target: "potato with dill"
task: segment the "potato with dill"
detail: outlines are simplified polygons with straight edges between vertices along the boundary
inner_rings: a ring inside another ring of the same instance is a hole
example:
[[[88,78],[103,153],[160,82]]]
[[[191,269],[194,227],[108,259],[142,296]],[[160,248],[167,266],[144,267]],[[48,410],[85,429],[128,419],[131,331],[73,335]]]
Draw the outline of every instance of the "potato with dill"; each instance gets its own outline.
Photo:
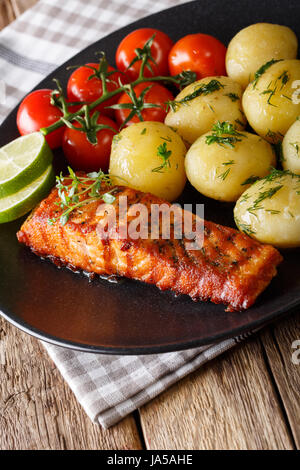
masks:
[[[165,124],[171,127],[187,142],[191,144],[199,137],[210,130],[213,124],[217,123],[217,121],[230,121],[239,129],[244,129],[246,125],[245,117],[241,107],[242,90],[239,84],[236,83],[227,77],[208,77],[191,84],[182,90],[173,102],[170,103],[170,110],[165,119]]]
[[[258,136],[244,131],[237,131],[232,124],[225,122],[218,122],[212,129],[212,131],[201,136],[191,147],[187,153],[185,161],[186,173],[191,184],[201,193],[208,197],[218,200],[230,202],[236,201],[249,185],[258,178],[267,175],[271,166],[274,165],[276,160],[274,150],[270,144]]]
[[[146,121],[133,124],[121,131],[113,140],[109,171],[114,183],[128,186],[138,190],[151,193],[172,202],[182,193],[186,180],[186,176],[184,166],[184,159],[186,152],[186,147],[179,135],[163,123]]]
[[[284,170],[289,170],[299,175],[300,175],[300,122],[298,119],[290,128],[286,134],[283,140],[282,145],[283,158],[282,159],[282,165]]]
[[[273,59],[297,59],[298,40],[294,32],[289,27],[267,23],[258,23],[246,27],[236,34],[229,44],[226,56],[226,69],[229,77],[236,81],[245,89],[250,81],[254,80],[254,74],[265,63]]]
[[[300,73],[300,60],[272,60],[264,65],[257,71],[254,82],[248,85],[243,96],[243,107],[247,118],[252,128],[260,135],[272,143],[277,143],[281,141],[288,130],[300,113],[299,85]]]
[[[237,202],[234,211],[234,215],[236,224],[240,230],[261,242],[271,244],[283,248],[290,248],[300,246],[300,176],[287,171],[274,170],[269,175],[253,184],[240,198]]]

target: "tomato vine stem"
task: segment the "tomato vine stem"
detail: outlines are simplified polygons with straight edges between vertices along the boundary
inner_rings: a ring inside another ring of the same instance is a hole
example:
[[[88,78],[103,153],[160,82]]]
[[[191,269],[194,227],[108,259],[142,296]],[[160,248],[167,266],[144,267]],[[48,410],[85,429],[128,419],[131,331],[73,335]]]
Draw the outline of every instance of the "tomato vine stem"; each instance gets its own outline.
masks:
[[[133,88],[141,83],[148,82],[169,82],[180,86],[180,88],[192,83],[196,80],[196,76],[195,72],[189,71],[184,71],[175,76],[157,76],[145,77],[144,74],[145,67],[151,68],[149,61],[153,60],[151,54],[151,46],[153,39],[152,37],[145,45],[143,49],[137,51],[137,56],[133,61],[141,60],[141,65],[139,75],[137,79],[131,83],[131,88]],[[79,116],[85,115],[87,102],[80,109],[70,114],[66,108],[66,103],[63,101],[64,112],[64,116],[51,125],[40,129],[40,132],[45,136],[59,128],[66,125],[66,121],[71,122]],[[106,81],[106,71],[104,66],[100,70],[100,78],[102,82],[102,87],[103,93],[98,99],[88,105],[88,109],[92,110],[109,99],[127,90],[126,85],[123,85],[120,81],[120,87],[112,91],[107,92]],[[103,53],[103,59],[105,67],[107,63]],[[60,88],[59,91],[62,96],[62,91]]]

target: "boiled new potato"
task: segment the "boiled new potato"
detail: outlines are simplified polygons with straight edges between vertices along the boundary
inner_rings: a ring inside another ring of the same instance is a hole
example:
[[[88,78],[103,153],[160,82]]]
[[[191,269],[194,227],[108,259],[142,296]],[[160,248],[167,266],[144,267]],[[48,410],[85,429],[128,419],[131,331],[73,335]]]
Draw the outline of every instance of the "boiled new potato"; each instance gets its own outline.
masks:
[[[229,44],[226,56],[226,69],[229,77],[239,83],[244,89],[254,78],[255,72],[264,64],[272,59],[296,59],[297,56],[298,42],[296,35],[290,28],[274,24],[264,23],[258,23],[247,27],[242,30],[233,38]]]
[[[300,175],[300,122],[298,119],[290,128],[286,134],[283,140],[282,144],[283,156],[282,165],[285,170],[289,170],[299,175]]]
[[[171,129],[164,124],[159,122],[148,122],[134,123],[121,131],[113,140],[109,171],[114,181],[118,184],[124,184],[135,189],[150,193],[170,201],[174,200],[182,193],[186,180],[186,176],[184,166],[184,159],[186,152],[186,148],[181,138]]]
[[[275,165],[275,155],[271,145],[256,135],[247,132],[243,132],[243,137],[236,136],[240,141],[236,142],[233,148],[225,144],[216,143],[207,144],[208,137],[212,135],[212,131],[200,137],[191,147],[186,156],[185,164],[187,176],[191,184],[201,193],[208,197],[223,201],[236,201],[249,185],[244,183],[248,180],[252,181],[256,177],[262,177],[268,174],[271,165]]]
[[[175,129],[180,136],[186,141],[191,144],[199,137],[210,130],[213,124],[219,121],[229,121],[236,125],[237,128],[244,129],[246,122],[241,105],[242,90],[239,84],[235,83],[229,77],[208,77],[191,84],[182,90],[175,99],[175,106],[174,110],[170,110],[165,120],[165,124]],[[193,98],[194,94],[200,95]]]
[[[243,96],[243,105],[244,111],[249,122],[252,127],[257,133],[273,143],[281,141],[288,130],[300,113],[300,100],[298,96],[300,75],[300,60],[284,60],[273,64],[267,68],[261,75],[256,82],[249,84]]]
[[[300,176],[285,172],[274,170],[271,174],[265,178],[256,182],[243,194],[237,202],[234,211],[235,220],[239,229],[261,242],[270,244],[284,248],[295,247],[300,246]]]

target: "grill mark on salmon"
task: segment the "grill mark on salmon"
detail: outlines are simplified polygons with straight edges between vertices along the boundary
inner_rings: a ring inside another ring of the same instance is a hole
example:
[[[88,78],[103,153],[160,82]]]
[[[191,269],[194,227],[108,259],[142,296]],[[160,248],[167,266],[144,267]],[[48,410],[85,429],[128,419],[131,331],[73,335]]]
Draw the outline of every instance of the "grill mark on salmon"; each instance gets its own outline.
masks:
[[[67,223],[63,226],[58,221],[50,225],[47,220],[57,217],[58,190],[54,188],[48,197],[42,201],[24,223],[17,235],[19,241],[30,247],[37,254],[91,273],[123,276],[156,285],[162,290],[171,289],[177,294],[185,294],[196,300],[210,300],[215,303],[224,303],[230,311],[246,309],[250,307],[276,274],[276,267],[282,260],[280,253],[271,246],[261,244],[235,229],[204,221],[204,246],[198,250],[189,250],[187,243],[191,241],[184,238],[180,240],[175,239],[173,230],[169,240],[133,239],[111,239],[108,232],[106,240],[99,239],[96,229],[100,217],[97,213],[97,208],[103,201],[90,202],[72,213]],[[128,209],[137,202],[146,206],[151,215],[151,204],[170,204],[152,195],[117,185],[113,189],[116,199],[112,205],[116,208],[118,222],[118,201],[120,196],[127,196]],[[108,190],[103,186],[103,194]]]

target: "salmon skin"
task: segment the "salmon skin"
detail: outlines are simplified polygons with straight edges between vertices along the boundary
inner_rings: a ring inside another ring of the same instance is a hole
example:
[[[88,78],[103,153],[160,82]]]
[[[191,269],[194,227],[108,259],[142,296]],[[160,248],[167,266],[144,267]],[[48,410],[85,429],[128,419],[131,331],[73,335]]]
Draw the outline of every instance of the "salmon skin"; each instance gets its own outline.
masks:
[[[97,225],[101,216],[97,215],[99,204],[104,202],[98,200],[90,202],[71,213],[68,221],[63,225],[58,220],[49,225],[49,219],[57,218],[59,198],[58,191],[55,187],[48,197],[42,201],[26,220],[17,234],[18,241],[28,246],[37,254],[90,273],[122,276],[155,285],[162,290],[170,289],[177,294],[187,294],[194,300],[210,301],[225,304],[228,311],[240,311],[250,307],[276,274],[276,267],[282,260],[280,253],[271,245],[263,245],[237,230],[210,222],[204,220],[204,239],[202,249],[190,251],[187,239],[175,239],[172,233],[169,239],[133,239],[128,236],[124,239],[106,237],[102,240],[97,233]],[[117,209],[119,196],[127,196],[128,211],[133,204],[140,203],[150,209],[151,204],[170,204],[155,196],[122,186],[114,186],[115,201],[111,204]],[[104,186],[103,193],[108,190]]]

